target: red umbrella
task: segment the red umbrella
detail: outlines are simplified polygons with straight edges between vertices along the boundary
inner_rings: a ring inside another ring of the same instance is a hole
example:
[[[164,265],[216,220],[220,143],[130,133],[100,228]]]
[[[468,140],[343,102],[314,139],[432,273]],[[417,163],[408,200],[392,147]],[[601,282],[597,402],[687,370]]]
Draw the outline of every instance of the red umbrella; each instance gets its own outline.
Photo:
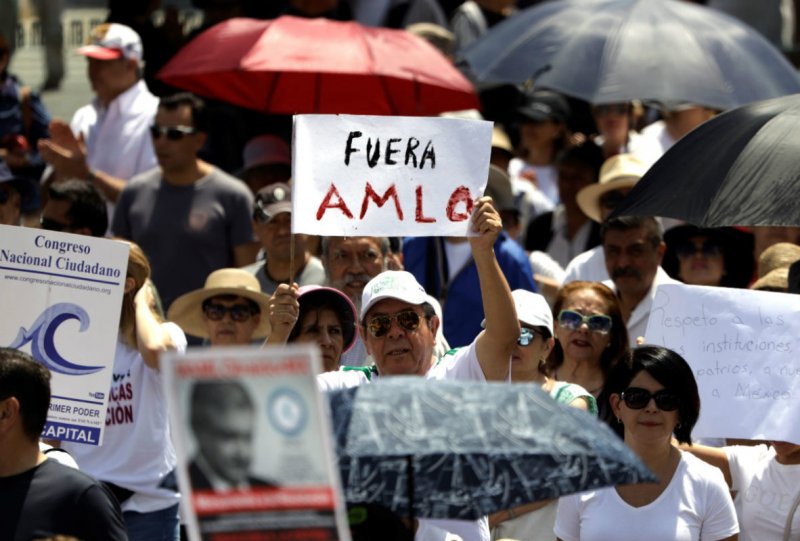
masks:
[[[208,29],[188,44],[159,72],[158,77],[167,83],[205,96],[265,112],[282,114],[305,113],[330,113],[431,116],[445,111],[478,108],[478,102],[471,84],[452,65],[450,61],[424,40],[405,31],[366,27],[357,23],[284,16],[274,20],[232,19]]]

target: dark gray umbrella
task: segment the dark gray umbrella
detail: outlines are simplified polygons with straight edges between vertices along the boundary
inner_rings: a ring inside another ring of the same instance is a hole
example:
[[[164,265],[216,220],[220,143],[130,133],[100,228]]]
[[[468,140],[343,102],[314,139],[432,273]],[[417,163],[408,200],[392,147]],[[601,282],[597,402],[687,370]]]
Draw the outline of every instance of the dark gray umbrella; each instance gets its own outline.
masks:
[[[390,377],[369,385],[331,393],[330,401],[341,474],[347,501],[378,503],[403,516],[436,518],[473,519],[489,513],[527,503],[605,486],[652,481],[653,477],[636,456],[608,427],[589,414],[555,402],[535,384],[518,384],[427,380],[419,377]]]
[[[800,94],[750,104],[724,113],[706,122],[680,140],[659,159],[634,187],[612,216],[635,215],[672,217],[705,227],[743,225],[800,226],[800,138],[797,133],[800,122]]]
[[[625,102],[634,99],[651,100],[663,103],[687,102],[723,110],[759,100],[800,92],[800,79],[795,70],[774,46],[751,27],[723,13],[687,2],[672,0],[556,0],[536,5],[501,23],[460,53],[473,77],[483,83],[523,83],[532,78],[537,87],[549,88],[595,103]]]

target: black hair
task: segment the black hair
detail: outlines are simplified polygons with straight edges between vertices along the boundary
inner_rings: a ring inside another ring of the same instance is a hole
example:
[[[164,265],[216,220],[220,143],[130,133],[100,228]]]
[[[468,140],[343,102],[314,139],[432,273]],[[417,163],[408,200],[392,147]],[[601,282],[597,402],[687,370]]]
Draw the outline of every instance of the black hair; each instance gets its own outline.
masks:
[[[600,239],[604,242],[606,235],[609,231],[628,231],[641,228],[645,228],[647,235],[647,240],[651,243],[653,247],[658,247],[663,240],[663,234],[661,226],[655,217],[629,216],[623,216],[605,220],[600,227]]]
[[[209,125],[208,112],[204,101],[196,95],[186,92],[182,92],[161,98],[158,107],[169,111],[173,111],[184,106],[188,106],[191,110],[192,122],[195,129],[200,132],[207,132]]]
[[[13,397],[19,402],[19,410],[25,435],[32,441],[38,441],[45,426],[51,398],[50,382],[51,376],[50,371],[27,353],[11,348],[0,348],[0,401]]]
[[[604,156],[601,147],[589,140],[581,144],[569,147],[559,153],[556,159],[556,165],[566,164],[577,165],[585,167],[592,171],[593,177],[595,182],[598,180],[601,167],[604,162]]]
[[[209,381],[197,381],[190,390],[190,424],[195,432],[204,430],[208,423],[208,419],[222,411],[232,410],[243,412],[252,412],[255,408],[251,396],[243,384],[236,380],[213,380]]]
[[[57,201],[67,201],[70,205],[67,216],[70,220],[70,229],[77,229],[86,227],[90,229],[92,236],[103,237],[108,229],[108,213],[106,204],[99,190],[91,183],[84,180],[72,179],[51,184],[48,189],[48,198]]]
[[[678,423],[674,430],[675,437],[681,443],[691,444],[691,432],[699,417],[700,411],[700,400],[697,384],[691,368],[684,358],[673,350],[661,346],[645,345],[629,350],[612,369],[606,382],[605,388],[608,396],[622,393],[639,372],[645,371],[664,386],[667,390],[679,396]],[[619,432],[619,425],[608,419],[608,421],[615,430]]]

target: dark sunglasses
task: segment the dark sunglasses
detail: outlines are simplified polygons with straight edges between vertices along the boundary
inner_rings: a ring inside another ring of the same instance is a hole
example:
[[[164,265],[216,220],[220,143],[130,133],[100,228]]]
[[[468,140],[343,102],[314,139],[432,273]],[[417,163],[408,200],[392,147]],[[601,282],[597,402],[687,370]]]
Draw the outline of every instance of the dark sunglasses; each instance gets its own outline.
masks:
[[[627,115],[629,111],[629,105],[625,103],[618,104],[611,104],[597,105],[592,107],[593,113],[598,116],[604,116],[610,114]]]
[[[629,409],[641,409],[645,408],[652,398],[659,409],[663,411],[673,411],[678,409],[680,404],[680,399],[678,395],[672,392],[663,389],[653,393],[643,388],[631,387],[621,393],[621,397]]]
[[[627,195],[618,190],[613,190],[608,192],[607,192],[600,197],[599,202],[602,207],[608,209],[614,209],[618,207]]]
[[[678,245],[675,250],[677,257],[684,259],[690,258],[691,257],[698,253],[706,257],[715,257],[721,255],[721,247],[716,243],[710,241],[706,241],[699,245],[690,243],[686,243]]]
[[[166,126],[150,125],[150,132],[153,139],[157,139],[166,134],[167,139],[173,141],[181,140],[184,136],[193,134],[197,132],[196,128],[187,126]]]
[[[9,191],[3,188],[0,188],[0,205],[7,203],[10,197]]]
[[[40,218],[40,225],[42,229],[51,231],[55,231],[60,232],[71,227],[70,225],[42,216]]]
[[[393,315],[379,315],[372,318],[367,324],[367,328],[371,335],[376,338],[382,337],[389,332],[392,322],[396,320],[398,325],[405,331],[414,331],[419,328],[421,321],[421,317],[414,310],[405,310]]]
[[[235,304],[231,306],[226,306],[211,302],[205,302],[202,307],[204,313],[207,318],[212,321],[219,321],[223,319],[226,313],[230,313],[231,319],[235,322],[244,322],[249,320],[255,313],[252,307],[246,304]]]
[[[607,334],[610,330],[612,326],[612,320],[610,316],[602,314],[597,314],[586,316],[575,311],[571,310],[561,310],[558,315],[558,321],[560,326],[570,330],[577,330],[585,323],[590,331],[602,334]]]

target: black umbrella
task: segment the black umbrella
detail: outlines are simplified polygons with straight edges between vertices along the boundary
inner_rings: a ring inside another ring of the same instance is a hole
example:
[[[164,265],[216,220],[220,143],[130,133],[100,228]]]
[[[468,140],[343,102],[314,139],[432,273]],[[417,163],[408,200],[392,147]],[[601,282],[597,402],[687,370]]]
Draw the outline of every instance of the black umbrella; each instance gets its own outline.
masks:
[[[474,519],[498,510],[512,508],[522,504],[604,486],[652,481],[653,477],[636,456],[608,427],[589,414],[555,402],[536,385],[453,381],[433,381],[418,377],[392,377],[367,385],[331,393],[330,400],[340,468],[346,501],[380,504],[403,516],[435,518]]]
[[[523,83],[532,78],[537,86],[549,88],[595,103],[623,102],[636,99],[657,101],[663,103],[687,102],[723,110],[755,101],[800,92],[800,79],[794,69],[776,48],[751,27],[723,13],[687,2],[672,0],[555,0],[533,6],[499,24],[460,53],[473,77],[483,83]]]
[[[741,225],[758,226],[800,226],[800,138],[797,134],[800,123],[800,94],[755,103],[732,110],[712,118],[684,137],[665,153],[640,180],[611,217],[628,215],[673,217],[704,227]]]

